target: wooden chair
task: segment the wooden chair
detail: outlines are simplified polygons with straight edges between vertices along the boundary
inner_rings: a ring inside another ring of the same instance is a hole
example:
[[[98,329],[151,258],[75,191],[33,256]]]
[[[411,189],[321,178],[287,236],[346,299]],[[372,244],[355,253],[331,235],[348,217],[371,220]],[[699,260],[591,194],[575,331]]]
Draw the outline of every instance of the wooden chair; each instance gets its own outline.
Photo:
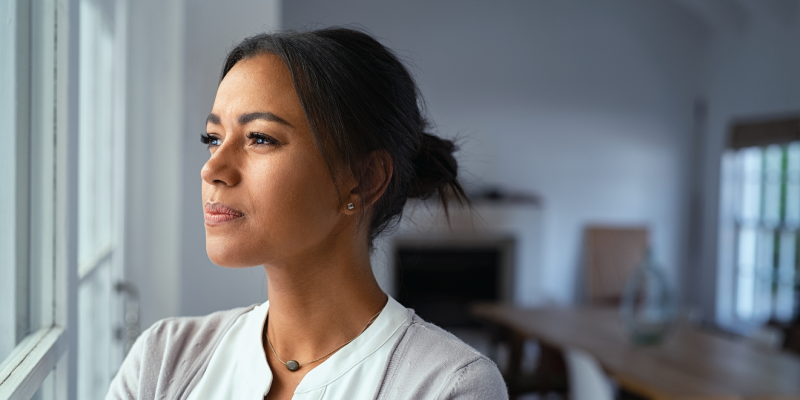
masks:
[[[586,303],[593,305],[601,305],[618,304],[627,279],[635,268],[644,260],[648,246],[648,230],[644,227],[624,227],[590,226],[585,229],[585,277]]]

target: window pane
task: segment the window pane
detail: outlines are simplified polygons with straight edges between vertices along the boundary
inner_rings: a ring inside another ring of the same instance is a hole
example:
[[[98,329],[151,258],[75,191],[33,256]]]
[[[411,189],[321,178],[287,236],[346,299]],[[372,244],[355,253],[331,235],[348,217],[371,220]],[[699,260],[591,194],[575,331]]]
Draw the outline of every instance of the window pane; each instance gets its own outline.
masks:
[[[789,321],[793,316],[794,309],[796,254],[797,232],[786,231],[781,234],[779,250],[779,261],[775,286],[775,308],[774,317],[780,321]]]
[[[781,199],[782,180],[783,152],[780,146],[775,145],[767,147],[764,153],[764,166],[763,179],[764,183],[762,214],[764,222],[771,226],[774,226],[780,223]]]
[[[43,382],[31,399],[32,400],[45,400],[56,399],[58,396],[56,389],[56,371],[54,368],[48,375]],[[63,368],[64,366],[60,367]]]
[[[53,287],[54,200],[55,132],[54,128],[55,46],[55,9],[53,0],[35,0],[31,1],[7,1],[0,4],[4,21],[0,30],[0,94],[0,118],[3,122],[2,137],[3,145],[0,151],[0,170],[4,171],[5,189],[0,194],[0,209],[4,210],[4,223],[0,224],[0,361],[6,358],[15,346],[30,333],[52,324]]]
[[[104,397],[118,365],[112,365],[112,355],[118,348],[113,315],[118,312],[109,301],[114,294],[112,290],[111,258],[106,258],[80,284],[78,297],[79,340],[78,347],[78,399],[100,399]]]
[[[31,76],[30,138],[29,151],[30,172],[29,183],[30,197],[29,244],[29,329],[34,331],[53,323],[53,316],[55,252],[55,140],[55,73],[55,0],[35,0],[30,2],[32,19],[30,64]]]
[[[737,266],[738,270],[737,289],[737,299],[736,308],[738,317],[744,319],[748,319],[752,318],[754,312],[755,294],[755,285],[756,257],[757,239],[756,230],[752,228],[743,228],[739,231]]]
[[[737,232],[737,247],[734,309],[737,318],[753,322],[762,322],[770,318],[785,321],[792,320],[798,310],[799,295],[798,290],[798,239],[800,224],[800,143],[795,142],[787,145],[773,145],[761,148],[756,147],[738,150],[730,173],[734,178],[733,192],[734,222]]]
[[[102,399],[124,356],[123,303],[114,286],[122,278],[122,267],[117,238],[120,208],[116,206],[121,196],[118,186],[122,162],[118,139],[123,133],[118,112],[124,93],[118,75],[124,59],[124,48],[118,33],[116,0],[80,0],[80,120],[79,124],[78,247],[79,264],[78,313],[79,332],[78,343],[78,399]]]
[[[17,203],[18,159],[16,152],[18,136],[16,132],[17,117],[15,110],[17,88],[15,46],[17,20],[13,17],[16,13],[14,2],[0,2],[0,14],[12,16],[11,23],[0,24],[0,54],[4,55],[0,60],[0,120],[7,121],[8,129],[0,129],[0,139],[5,145],[0,147],[0,170],[5,171],[8,189],[0,191],[0,209],[7,210],[7,219],[0,226],[0,361],[6,358],[17,343],[16,335],[16,257],[17,219],[23,217],[17,214],[16,207]]]
[[[742,191],[741,200],[740,217],[743,223],[753,223],[759,220],[761,213],[761,199],[762,195],[761,191],[762,177],[762,152],[760,148],[743,149],[739,156],[741,172],[741,185]]]
[[[788,146],[787,151],[786,186],[786,205],[785,220],[786,224],[796,228],[800,225],[800,143],[793,143]]]
[[[111,162],[113,150],[112,143],[114,129],[113,122],[113,33],[110,29],[113,25],[113,17],[109,8],[114,4],[108,1],[98,1],[82,0],[80,4],[81,21],[80,32],[81,44],[80,105],[79,194],[79,258],[81,265],[81,275],[87,273],[86,269],[96,265],[93,261],[112,246],[111,239],[112,214],[111,209],[113,163]]]
[[[767,229],[761,229],[758,234],[757,252],[755,278],[755,293],[753,313],[753,318],[757,321],[765,321],[771,316],[772,302],[772,292],[774,269],[774,253],[776,240],[774,231]]]

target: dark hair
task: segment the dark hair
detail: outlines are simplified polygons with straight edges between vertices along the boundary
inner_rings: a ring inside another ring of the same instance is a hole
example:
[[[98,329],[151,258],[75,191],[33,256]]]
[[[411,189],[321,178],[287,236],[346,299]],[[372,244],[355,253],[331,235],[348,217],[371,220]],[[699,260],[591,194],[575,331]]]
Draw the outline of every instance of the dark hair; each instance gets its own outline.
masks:
[[[364,32],[345,28],[333,27],[309,32],[289,31],[256,35],[243,40],[226,57],[220,80],[241,60],[261,54],[274,54],[282,60],[289,70],[316,143],[336,184],[335,164],[343,162],[354,174],[359,170],[361,162],[374,151],[381,150],[390,154],[393,165],[393,174],[383,195],[373,204],[369,226],[369,243],[383,231],[398,221],[408,198],[429,198],[437,194],[446,212],[448,198],[452,197],[461,202],[468,202],[463,189],[457,180],[457,163],[452,153],[457,149],[452,141],[442,139],[427,132],[429,125],[421,111],[422,100],[420,92],[411,75],[394,53]]]

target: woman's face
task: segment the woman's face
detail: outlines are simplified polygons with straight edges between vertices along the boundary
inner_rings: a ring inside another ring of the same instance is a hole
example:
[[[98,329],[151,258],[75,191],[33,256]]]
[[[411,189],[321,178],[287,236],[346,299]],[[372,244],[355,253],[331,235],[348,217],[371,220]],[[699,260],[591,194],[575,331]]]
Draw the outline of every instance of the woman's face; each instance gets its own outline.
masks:
[[[278,57],[273,55],[259,55],[238,62],[220,83],[211,114],[207,121],[210,157],[201,171],[203,181],[202,194],[205,213],[206,244],[209,257],[216,264],[228,267],[245,267],[307,257],[332,245],[332,238],[341,232],[350,212],[341,202],[322,155],[315,143],[288,70]]]

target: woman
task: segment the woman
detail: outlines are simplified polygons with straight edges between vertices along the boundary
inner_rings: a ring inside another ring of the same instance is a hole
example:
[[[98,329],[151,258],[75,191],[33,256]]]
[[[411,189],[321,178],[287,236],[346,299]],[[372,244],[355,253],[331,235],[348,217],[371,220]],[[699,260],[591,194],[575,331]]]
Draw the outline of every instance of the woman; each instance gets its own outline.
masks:
[[[264,265],[268,278],[269,302],[197,318],[176,318],[159,321],[138,339],[111,386],[108,398],[230,399],[498,399],[507,397],[503,381],[494,363],[446,332],[426,322],[382,292],[372,272],[369,255],[373,239],[399,219],[407,198],[427,198],[437,194],[446,208],[447,195],[464,201],[464,193],[457,179],[453,143],[428,134],[418,103],[422,102],[413,79],[394,54],[365,33],[337,28],[301,33],[262,34],[244,40],[228,54],[203,142],[209,146],[210,158],[202,170],[207,252],[214,263],[230,268]]]

